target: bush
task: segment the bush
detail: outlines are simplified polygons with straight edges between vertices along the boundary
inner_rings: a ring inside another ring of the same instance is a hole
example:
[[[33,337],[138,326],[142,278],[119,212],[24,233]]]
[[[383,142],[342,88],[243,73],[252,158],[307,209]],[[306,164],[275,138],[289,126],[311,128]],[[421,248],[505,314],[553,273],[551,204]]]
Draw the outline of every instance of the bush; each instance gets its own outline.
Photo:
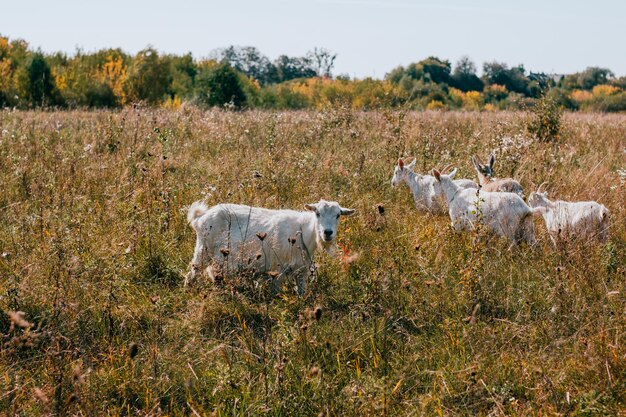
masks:
[[[228,63],[223,63],[201,71],[196,78],[196,82],[195,95],[198,102],[209,107],[231,105],[235,108],[240,108],[246,104],[246,98],[238,74]]]
[[[532,110],[533,116],[528,123],[527,128],[528,132],[541,142],[548,142],[558,140],[560,136],[562,111],[556,101],[549,94],[544,94],[536,103]]]

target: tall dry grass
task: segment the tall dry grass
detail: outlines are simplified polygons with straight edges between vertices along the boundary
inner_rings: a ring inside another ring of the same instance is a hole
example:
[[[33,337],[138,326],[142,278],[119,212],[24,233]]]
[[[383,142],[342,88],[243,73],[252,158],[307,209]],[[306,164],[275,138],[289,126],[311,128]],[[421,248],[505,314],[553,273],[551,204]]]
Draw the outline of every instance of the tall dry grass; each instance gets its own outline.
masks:
[[[339,108],[320,112],[203,112],[189,108],[175,111],[125,109],[119,112],[0,112],[0,333],[0,413],[11,415],[547,415],[612,415],[623,413],[626,396],[626,188],[617,171],[626,167],[626,117],[622,115],[565,115],[560,143],[538,143],[527,138],[525,114],[357,112]],[[277,297],[269,298],[264,284],[229,278],[219,287],[204,279],[190,289],[181,287],[196,237],[186,222],[184,207],[203,196],[210,204],[224,201],[263,206],[297,208],[325,197],[359,210],[339,226],[339,257],[319,256],[317,274],[304,298],[287,288]],[[609,207],[613,221],[610,241],[603,245],[581,242],[552,247],[538,218],[539,248],[509,250],[508,243],[480,232],[457,235],[449,231],[449,219],[416,213],[408,189],[391,189],[389,182],[398,155],[415,155],[419,172],[454,162],[461,177],[475,177],[468,156],[498,151],[498,176],[515,176],[528,191],[547,180],[552,195],[568,200],[595,199]]]

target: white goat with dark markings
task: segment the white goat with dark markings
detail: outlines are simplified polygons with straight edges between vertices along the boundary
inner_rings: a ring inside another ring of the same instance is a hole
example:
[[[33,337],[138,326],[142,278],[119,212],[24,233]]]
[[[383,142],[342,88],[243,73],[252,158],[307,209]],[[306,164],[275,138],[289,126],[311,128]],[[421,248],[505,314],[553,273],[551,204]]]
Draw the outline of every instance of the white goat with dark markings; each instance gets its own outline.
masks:
[[[185,280],[185,285],[191,284],[199,272],[207,270],[213,279],[217,273],[226,275],[244,272],[255,274],[270,273],[278,274],[273,289],[279,288],[285,276],[295,276],[299,295],[305,292],[306,280],[313,265],[314,255],[319,248],[332,253],[335,248],[338,222],[341,215],[348,216],[353,214],[355,210],[343,208],[336,202],[321,200],[317,203],[304,205],[307,211],[275,210],[232,204],[221,204],[208,208],[204,203],[199,201],[192,204],[188,211],[188,221],[197,234],[195,249],[189,272]]]
[[[514,193],[502,192],[486,192],[482,190],[468,189],[462,189],[452,181],[456,172],[456,168],[448,175],[441,174],[438,170],[433,170],[433,174],[447,200],[452,227],[456,230],[474,230],[476,222],[480,222],[497,235],[503,236],[518,245],[523,240],[531,246],[536,243],[532,216],[540,212],[529,207],[520,196]]]
[[[496,159],[495,154],[491,153],[488,164],[483,164],[481,160],[476,156],[472,156],[471,159],[477,173],[482,190],[489,192],[512,192],[517,194],[524,199],[524,193],[523,188],[519,182],[511,178],[498,179],[494,177],[494,171],[493,167]]]
[[[552,201],[547,198],[548,192],[541,192],[542,183],[537,191],[530,194],[528,199],[529,205],[541,211],[548,231],[553,242],[556,243],[555,239],[558,237],[584,239],[597,239],[601,242],[608,240],[609,218],[609,211],[605,206],[594,201],[573,202],[559,201]]]
[[[397,164],[394,168],[394,173],[391,182],[392,186],[397,186],[405,182],[412,192],[415,204],[418,210],[438,214],[446,213],[445,199],[439,187],[435,187],[435,178],[430,175],[422,175],[414,172],[414,168],[416,163],[416,158],[410,164],[405,164],[403,159],[399,159]],[[458,186],[464,189],[470,188],[477,189],[478,185],[473,181],[466,179],[459,179],[454,181]]]

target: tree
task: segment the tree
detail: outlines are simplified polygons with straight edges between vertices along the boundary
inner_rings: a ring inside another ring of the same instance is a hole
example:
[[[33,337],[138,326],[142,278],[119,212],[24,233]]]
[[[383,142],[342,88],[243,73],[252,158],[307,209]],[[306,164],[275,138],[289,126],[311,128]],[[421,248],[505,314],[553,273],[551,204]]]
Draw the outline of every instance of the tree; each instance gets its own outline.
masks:
[[[476,67],[473,61],[469,57],[465,56],[455,63],[455,68],[452,77],[452,83],[455,87],[464,92],[471,91],[482,91],[484,87],[484,83],[476,74]]]
[[[26,64],[26,69],[28,85],[28,93],[30,101],[30,105],[33,107],[55,104],[53,98],[54,85],[52,81],[50,68],[45,58],[42,53],[38,52],[32,55]]]
[[[195,91],[196,98],[198,102],[209,107],[231,105],[235,108],[240,108],[246,103],[246,97],[237,73],[230,64],[223,62],[210,68],[202,68],[196,76]]]
[[[593,88],[594,86],[602,84],[606,84],[614,77],[614,73],[607,68],[593,67],[589,67],[581,73],[579,73],[577,78],[578,84],[582,89],[589,90]]]
[[[300,78],[310,78],[318,75],[314,68],[310,59],[306,57],[301,58],[295,57],[290,57],[282,54],[274,63],[276,69],[279,82],[289,81],[290,80]]]
[[[528,87],[529,81],[525,74],[525,68],[521,65],[509,69],[507,65],[503,63],[494,62],[483,64],[484,79],[487,84],[496,84],[504,86],[510,91],[528,95]]]
[[[324,48],[316,48],[312,51],[307,54],[307,58],[311,61],[314,69],[317,74],[324,77],[330,78],[332,74],[332,70],[334,66],[334,62],[338,55]]]
[[[169,68],[167,62],[158,55],[157,51],[152,48],[148,48],[140,51],[134,59],[129,71],[125,86],[128,98],[132,101],[139,101],[143,100],[152,105],[157,104],[166,96],[170,82]]]
[[[192,96],[193,91],[194,81],[198,71],[197,66],[193,59],[192,55],[189,53],[182,56],[168,56],[172,80],[169,89],[169,94],[180,98]]]
[[[223,61],[228,63],[237,70],[257,80],[261,85],[265,85],[277,82],[278,79],[276,67],[271,63],[267,57],[260,52],[257,48],[248,46],[246,47],[239,47],[232,46],[215,52],[215,57],[217,61]]]
[[[431,56],[426,59],[419,62],[418,65],[421,65],[424,75],[428,77],[432,82],[439,84],[443,83],[448,84],[450,83],[451,63],[447,60],[440,60],[439,58]]]

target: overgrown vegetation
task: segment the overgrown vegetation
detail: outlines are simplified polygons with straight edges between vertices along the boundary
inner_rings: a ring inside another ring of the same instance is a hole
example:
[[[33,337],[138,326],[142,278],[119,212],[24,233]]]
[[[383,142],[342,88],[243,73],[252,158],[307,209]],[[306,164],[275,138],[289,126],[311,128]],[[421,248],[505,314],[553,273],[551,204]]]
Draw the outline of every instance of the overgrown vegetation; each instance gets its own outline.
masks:
[[[478,77],[476,65],[467,57],[461,58],[452,69],[450,61],[431,57],[392,70],[381,80],[369,78],[353,79],[345,75],[331,76],[337,55],[323,48],[316,48],[302,57],[279,56],[273,62],[254,47],[230,47],[213,51],[210,58],[197,60],[189,54],[180,56],[159,54],[154,48],[147,48],[132,56],[119,49],[109,49],[88,53],[79,50],[71,56],[64,53],[47,54],[32,51],[24,40],[0,37],[0,107],[27,109],[43,107],[60,108],[113,108],[133,104],[177,108],[186,103],[207,107],[278,109],[323,109],[329,105],[361,110],[392,108],[427,110],[461,109],[470,111],[530,109],[545,90],[558,106],[571,110],[610,112],[626,112],[626,77],[617,78],[608,68],[590,67],[576,74],[549,74],[529,72],[521,65],[512,67],[500,62],[483,63],[483,76]]]
[[[547,142],[558,140],[561,132],[561,124],[562,110],[558,105],[555,100],[550,97],[543,95],[537,102],[532,111],[532,116],[528,123],[527,128],[528,132],[540,141]]]
[[[117,112],[0,112],[0,353],[0,415],[259,415],[617,415],[624,410],[626,386],[626,186],[623,182],[626,117],[617,115],[564,114],[560,140],[549,144],[526,137],[526,115],[513,113],[356,112],[347,107],[327,108],[319,112],[228,112],[187,107],[177,111],[126,108]],[[186,222],[185,206],[203,197],[211,204],[228,201],[270,207],[298,208],[323,196],[359,210],[340,225],[338,258],[320,255],[316,276],[304,298],[286,287],[279,297],[269,298],[264,283],[229,278],[216,286],[204,279],[191,289],[181,287],[196,236]],[[482,233],[453,235],[445,218],[416,213],[408,189],[394,189],[388,184],[398,155],[416,156],[418,172],[451,163],[459,167],[459,177],[474,177],[469,156],[497,151],[499,175],[516,177],[528,190],[547,180],[551,195],[571,200],[595,199],[609,207],[613,220],[610,240],[606,245],[583,244],[552,246],[538,218],[539,247],[509,250],[507,242]]]

